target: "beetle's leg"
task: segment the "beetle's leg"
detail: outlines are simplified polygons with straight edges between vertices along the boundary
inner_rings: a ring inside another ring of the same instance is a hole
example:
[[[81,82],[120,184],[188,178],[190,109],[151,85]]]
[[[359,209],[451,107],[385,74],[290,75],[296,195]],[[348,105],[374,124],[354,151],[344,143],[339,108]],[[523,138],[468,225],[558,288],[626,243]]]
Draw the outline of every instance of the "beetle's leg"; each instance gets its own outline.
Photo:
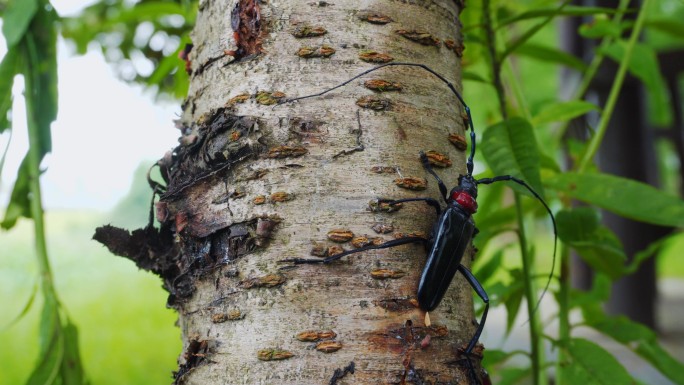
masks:
[[[352,254],[369,250],[389,248],[411,243],[428,243],[427,239],[420,237],[406,237],[402,238],[391,240],[379,245],[370,245],[351,250],[349,250],[336,254],[324,259],[307,259],[299,258],[287,259],[279,261],[281,263],[308,264],[317,264],[322,263],[326,264],[339,259],[345,256]]]
[[[477,384],[481,384],[477,376],[470,360],[470,356],[476,344],[480,337],[485,324],[488,313],[489,305],[489,299],[485,290],[476,278],[466,267],[461,264],[458,268],[458,271],[464,276],[467,281],[484,303],[485,307],[477,328],[474,334],[464,352],[466,356],[471,373],[475,379]]]
[[[526,188],[536,198],[541,202],[550,216],[552,221],[554,234],[554,243],[552,259],[552,268],[543,291],[535,307],[534,312],[539,306],[541,300],[548,289],[553,276],[556,258],[557,238],[557,230],[554,216],[551,210],[539,194],[535,191],[524,181],[510,175],[505,175],[501,176],[497,176],[492,178],[484,178],[476,181],[477,184],[490,184],[501,181],[512,181]]]
[[[438,175],[434,171],[426,155],[423,151],[420,151],[420,158],[422,162],[423,167],[436,179],[442,196],[445,202],[447,201],[447,189],[444,183]]]
[[[476,278],[466,267],[461,264],[458,268],[458,270],[466,279],[470,285],[475,291],[477,295],[481,298],[485,305],[485,307],[477,329],[466,349],[465,352],[469,354],[471,353],[475,345],[479,339],[485,324],[488,312],[489,304],[489,299],[487,294],[482,286]]]
[[[432,198],[426,197],[422,198],[410,198],[394,200],[390,199],[382,198],[377,199],[378,203],[387,203],[391,205],[407,202],[418,201],[422,201],[436,209],[436,213],[438,216],[441,214],[442,210],[438,201]]]

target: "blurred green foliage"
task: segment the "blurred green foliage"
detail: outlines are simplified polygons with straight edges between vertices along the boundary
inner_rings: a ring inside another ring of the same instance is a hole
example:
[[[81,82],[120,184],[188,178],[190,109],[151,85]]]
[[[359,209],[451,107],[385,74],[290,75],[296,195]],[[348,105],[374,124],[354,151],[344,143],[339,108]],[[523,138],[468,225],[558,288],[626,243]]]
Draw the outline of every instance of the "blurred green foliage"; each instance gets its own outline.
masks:
[[[79,329],[81,356],[86,373],[93,384],[104,385],[167,384],[172,382],[171,372],[177,368],[176,359],[181,349],[180,332],[174,325],[177,318],[175,312],[164,307],[168,293],[163,290],[159,278],[150,273],[138,270],[130,261],[112,256],[106,248],[91,239],[95,227],[108,222],[111,215],[87,211],[54,211],[45,216],[56,288],[69,315]],[[21,221],[11,233],[0,232],[0,294],[3,310],[0,314],[0,337],[5,348],[0,351],[1,385],[15,385],[25,383],[33,367],[38,351],[38,336],[36,332],[40,313],[40,303],[36,303],[22,321],[6,328],[13,316],[19,313],[36,283],[37,267],[33,259],[27,257],[33,253],[31,224],[27,221]],[[133,209],[122,215],[136,216],[137,212]],[[144,179],[134,183],[144,186]]]
[[[186,96],[188,85],[188,77],[185,71],[185,64],[178,55],[190,41],[188,35],[194,23],[197,10],[197,2],[189,0],[106,0],[99,1],[84,9],[80,15],[61,19],[62,36],[75,44],[77,52],[83,54],[89,49],[100,49],[108,61],[113,64],[119,77],[125,81],[142,84],[155,90],[157,95],[179,100]]]

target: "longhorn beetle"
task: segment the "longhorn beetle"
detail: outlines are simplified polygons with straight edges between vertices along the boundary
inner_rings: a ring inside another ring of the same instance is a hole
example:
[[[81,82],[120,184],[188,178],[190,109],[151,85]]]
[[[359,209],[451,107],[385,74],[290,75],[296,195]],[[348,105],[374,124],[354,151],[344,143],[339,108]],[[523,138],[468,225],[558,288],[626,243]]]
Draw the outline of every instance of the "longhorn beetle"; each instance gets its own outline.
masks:
[[[429,238],[409,237],[389,241],[379,245],[371,245],[339,253],[323,259],[305,259],[301,258],[287,259],[279,262],[299,264],[326,264],[348,255],[369,250],[388,248],[410,243],[424,243],[428,251],[427,259],[420,278],[417,294],[419,305],[425,311],[434,310],[439,304],[447,290],[456,272],[460,272],[484,303],[485,307],[476,331],[464,351],[466,358],[470,356],[482,332],[488,312],[489,302],[487,293],[473,274],[461,263],[467,247],[477,232],[472,216],[477,210],[477,199],[478,186],[503,181],[512,181],[526,188],[534,197],[540,201],[550,216],[553,224],[554,236],[554,245],[552,266],[555,265],[557,234],[555,219],[546,202],[526,182],[511,175],[496,176],[492,178],[475,179],[472,174],[474,166],[473,160],[476,148],[476,136],[470,110],[460,94],[448,80],[425,65],[414,63],[395,62],[381,65],[363,72],[336,86],[319,93],[285,100],[281,104],[323,95],[347,84],[371,72],[390,66],[405,66],[422,68],[443,81],[455,95],[465,110],[469,127],[471,144],[470,153],[466,163],[467,173],[458,177],[458,185],[447,194],[447,188],[441,179],[432,168],[424,152],[419,152],[423,167],[436,179],[442,197],[447,206],[443,209],[437,200],[429,197],[410,198],[393,200],[387,199],[378,199],[378,203],[393,205],[406,202],[424,202],[435,209],[437,217]],[[546,293],[553,274],[553,267],[542,294]],[[471,373],[474,375],[472,364],[468,358]]]

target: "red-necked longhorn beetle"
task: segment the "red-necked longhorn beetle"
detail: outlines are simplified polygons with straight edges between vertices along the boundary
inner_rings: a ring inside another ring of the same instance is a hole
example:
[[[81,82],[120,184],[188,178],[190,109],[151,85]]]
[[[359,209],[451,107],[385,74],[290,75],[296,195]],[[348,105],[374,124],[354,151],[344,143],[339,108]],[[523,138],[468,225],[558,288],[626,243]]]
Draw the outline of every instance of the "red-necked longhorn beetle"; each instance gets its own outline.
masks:
[[[443,210],[438,200],[428,197],[410,198],[394,200],[388,199],[378,199],[378,203],[386,203],[390,205],[401,203],[422,201],[435,209],[437,217],[429,238],[407,237],[389,241],[379,245],[371,245],[339,253],[323,259],[288,259],[280,261],[298,264],[326,264],[348,255],[369,250],[388,248],[410,243],[424,243],[428,251],[427,259],[419,281],[417,296],[420,307],[427,312],[433,310],[438,306],[456,273],[460,272],[484,303],[485,307],[476,331],[463,352],[466,357],[470,356],[482,332],[488,312],[489,300],[487,293],[477,279],[461,262],[467,248],[477,231],[472,216],[477,210],[477,199],[478,185],[506,181],[511,181],[524,187],[537,199],[541,202],[551,218],[554,232],[554,246],[552,266],[555,265],[557,234],[555,219],[552,212],[542,197],[525,182],[511,175],[504,175],[491,178],[476,179],[472,176],[474,165],[473,160],[476,148],[476,136],[470,110],[460,94],[448,80],[425,65],[414,63],[403,63],[397,62],[384,64],[363,72],[336,86],[319,93],[286,100],[281,103],[286,103],[307,98],[321,96],[371,72],[390,66],[400,66],[419,67],[429,72],[446,84],[464,108],[469,126],[471,143],[470,153],[466,163],[467,173],[459,176],[458,185],[447,194],[448,189],[432,168],[424,152],[419,152],[424,169],[436,179],[442,197],[447,205]],[[475,372],[472,364],[468,358],[468,365],[476,383],[481,383]],[[552,269],[543,293],[547,290],[553,273]]]

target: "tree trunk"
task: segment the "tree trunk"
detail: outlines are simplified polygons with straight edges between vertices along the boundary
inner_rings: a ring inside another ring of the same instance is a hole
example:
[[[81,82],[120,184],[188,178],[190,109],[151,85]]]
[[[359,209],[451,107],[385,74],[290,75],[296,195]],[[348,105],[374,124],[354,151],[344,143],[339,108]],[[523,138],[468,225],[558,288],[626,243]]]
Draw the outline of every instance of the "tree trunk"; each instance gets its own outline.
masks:
[[[371,242],[383,242],[413,233],[427,237],[436,218],[432,208],[420,202],[409,202],[396,212],[373,211],[375,198],[439,197],[437,185],[423,169],[417,153],[430,149],[449,156],[455,165],[437,171],[448,186],[455,186],[467,155],[449,142],[448,133],[463,135],[462,107],[439,80],[419,68],[391,67],[379,70],[324,96],[280,105],[278,101],[319,92],[386,61],[423,63],[457,84],[462,48],[458,1],[338,0],[333,2],[289,0],[208,1],[201,2],[193,39],[191,87],[179,125],[182,131],[181,144],[161,165],[169,185],[157,205],[157,218],[162,222],[161,235],[147,236],[148,253],[173,263],[158,263],[152,268],[164,276],[171,306],[178,310],[184,348],[175,382],[186,384],[467,384],[472,378],[462,352],[475,331],[471,289],[461,276],[456,277],[440,306],[430,314],[432,325],[426,325],[425,314],[417,305],[416,289],[427,251],[419,244],[353,254],[331,264],[295,265],[278,262],[290,258],[314,258]],[[425,192],[399,187],[400,181],[421,183],[429,179]],[[174,249],[160,246],[174,236]],[[470,263],[471,250],[463,260]]]

